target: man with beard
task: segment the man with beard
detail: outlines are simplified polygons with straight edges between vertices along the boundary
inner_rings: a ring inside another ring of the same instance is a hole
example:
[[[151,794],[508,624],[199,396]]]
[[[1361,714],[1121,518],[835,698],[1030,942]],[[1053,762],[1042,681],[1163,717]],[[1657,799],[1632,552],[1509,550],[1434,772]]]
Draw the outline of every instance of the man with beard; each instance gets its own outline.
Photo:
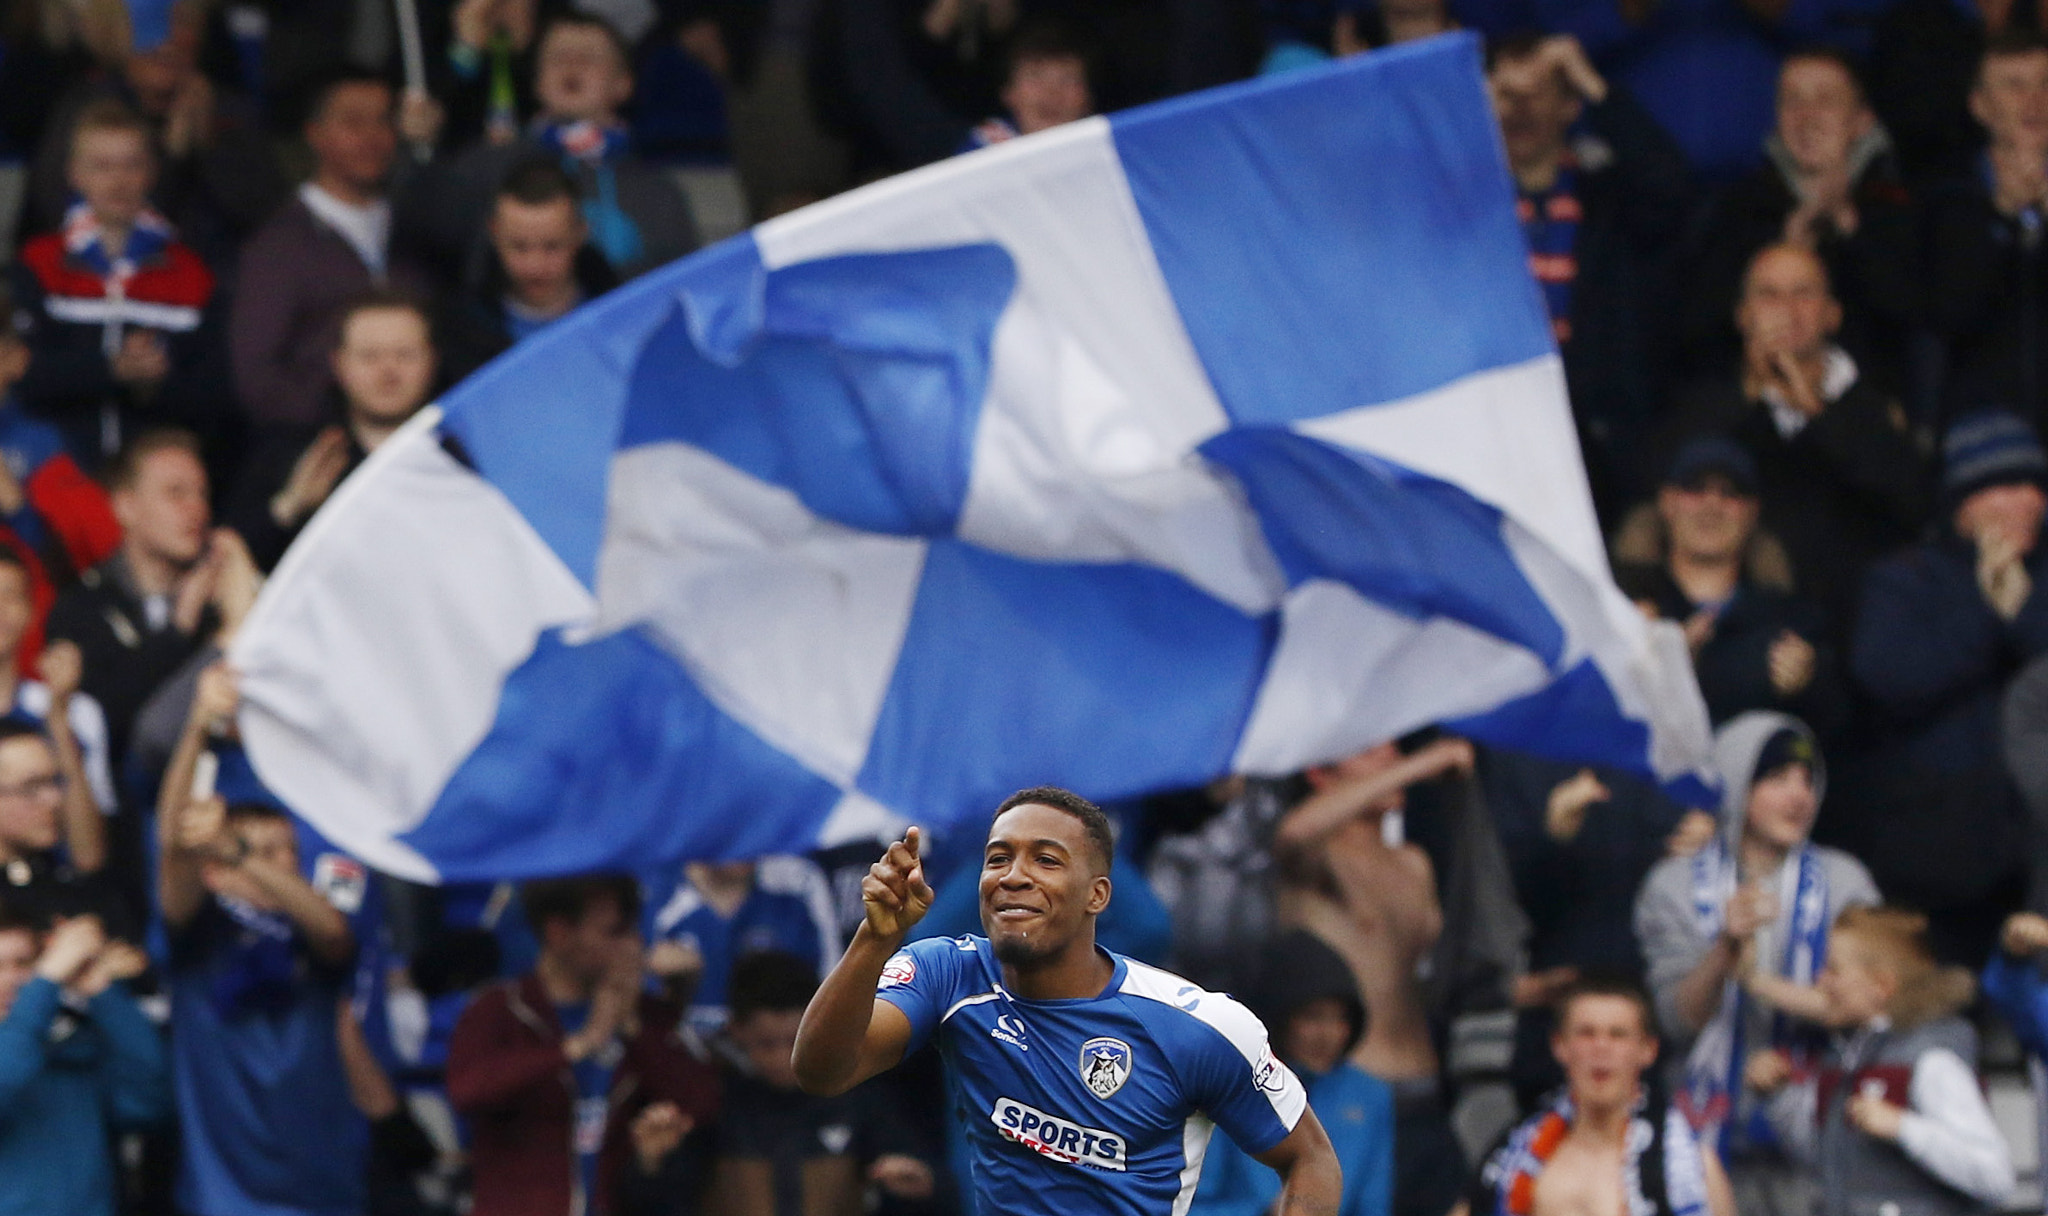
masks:
[[[895,1065],[938,1030],[958,1116],[971,1144],[978,1208],[985,1213],[1091,1211],[1150,1216],[1185,1210],[1213,1124],[1285,1179],[1278,1212],[1332,1214],[1339,1209],[1342,1171],[1295,1075],[1271,1053],[1264,1026],[1236,1001],[1095,945],[1095,921],[1110,901],[1111,832],[1099,807],[1067,791],[1041,786],[1003,801],[989,830],[980,877],[981,916],[987,935],[901,943],[932,903],[914,828],[890,848],[862,885],[866,920],[804,1014],[793,1057],[798,1082],[810,1093],[839,1093]]]

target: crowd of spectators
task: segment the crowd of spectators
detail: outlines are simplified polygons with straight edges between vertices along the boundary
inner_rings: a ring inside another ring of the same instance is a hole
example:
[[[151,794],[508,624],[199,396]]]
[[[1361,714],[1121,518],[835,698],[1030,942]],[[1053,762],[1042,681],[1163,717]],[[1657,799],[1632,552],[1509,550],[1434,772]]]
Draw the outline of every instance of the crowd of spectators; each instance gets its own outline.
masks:
[[[264,580],[338,484],[437,393],[581,304],[701,243],[689,175],[725,165],[755,220],[909,168],[1110,109],[1466,27],[1478,30],[1532,275],[1550,315],[1617,581],[1645,615],[1682,628],[1716,734],[1722,805],[1688,809],[1630,773],[1515,755],[1431,730],[1286,779],[1235,778],[1122,806],[1104,943],[1240,997],[1264,1017],[1345,1160],[1344,1216],[1442,1216],[1493,1196],[1472,1171],[1493,1131],[1558,1118],[1606,1033],[1662,1060],[1647,1082],[1723,1165],[1742,1213],[1987,1211],[2009,1199],[2015,1168],[1974,1078],[1980,1029],[2048,1055],[2048,797],[2048,453],[2048,7],[1997,0],[387,0],[4,0],[0,12],[0,776],[0,1212],[209,1216],[959,1213],[964,1167],[931,1055],[836,1099],[802,1094],[789,1061],[798,1016],[859,918],[859,879],[880,846],[534,882],[417,887],[368,871],[265,791],[235,740],[236,676],[220,658]],[[1457,1028],[1486,1013],[1511,1017],[1510,1111],[1480,1130],[1458,1124]],[[1275,1200],[1270,1173],[1219,1143],[1201,1177],[1196,1212],[1253,1216]],[[973,931],[976,839],[940,839],[928,855],[940,896],[921,933]],[[418,17],[424,84],[401,83],[406,12]]]

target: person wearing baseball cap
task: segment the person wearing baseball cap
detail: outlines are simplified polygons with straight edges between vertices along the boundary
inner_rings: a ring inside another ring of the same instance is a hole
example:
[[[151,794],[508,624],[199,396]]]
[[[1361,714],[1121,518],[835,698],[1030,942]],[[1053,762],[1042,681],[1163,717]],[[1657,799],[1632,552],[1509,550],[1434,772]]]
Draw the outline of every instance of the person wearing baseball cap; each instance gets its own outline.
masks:
[[[1827,736],[1847,719],[1847,701],[1839,680],[1839,666],[1819,609],[1793,592],[1789,570],[1774,539],[1759,532],[1758,467],[1746,449],[1729,439],[1710,435],[1681,446],[1660,486],[1655,505],[1664,540],[1656,567],[1628,574],[1633,599],[1655,607],[1656,616],[1681,623],[1691,645],[1696,675],[1713,723],[1719,724],[1746,710],[1768,709],[1799,714]]]
[[[1930,913],[1935,946],[1946,961],[1977,962],[1989,949],[2021,861],[2019,803],[1999,754],[1999,703],[2005,686],[2029,660],[2048,651],[2048,596],[2035,593],[2048,573],[2048,556],[2038,542],[2047,508],[2048,456],[2028,423],[2008,413],[1985,411],[1961,417],[1945,433],[1940,491],[1943,521],[1924,542],[1872,568],[1864,584],[1861,616],[1851,655],[1852,671],[1875,710],[1876,747],[1866,773],[1871,783],[1864,822],[1876,825],[1866,856],[1888,894]]]

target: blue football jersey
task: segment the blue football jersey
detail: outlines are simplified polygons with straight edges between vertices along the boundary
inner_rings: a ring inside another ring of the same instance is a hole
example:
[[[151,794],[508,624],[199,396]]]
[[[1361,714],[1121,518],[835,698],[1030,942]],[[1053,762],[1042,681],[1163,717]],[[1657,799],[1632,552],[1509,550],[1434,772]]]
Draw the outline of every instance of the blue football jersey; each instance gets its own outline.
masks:
[[[912,1051],[936,1030],[948,1067],[957,1117],[969,1140],[979,1209],[983,1214],[1108,1212],[1126,1216],[1182,1216],[1191,1201],[1211,1132],[1219,1125],[1248,1153],[1262,1153],[1290,1134],[1307,1105],[1302,1083],[1272,1054],[1262,1023],[1239,1003],[1145,964],[1113,954],[1114,974],[1102,995],[1088,999],[1031,1001],[1009,994],[987,938],[971,936],[913,942],[887,962],[876,994],[903,1011],[913,1025]]]

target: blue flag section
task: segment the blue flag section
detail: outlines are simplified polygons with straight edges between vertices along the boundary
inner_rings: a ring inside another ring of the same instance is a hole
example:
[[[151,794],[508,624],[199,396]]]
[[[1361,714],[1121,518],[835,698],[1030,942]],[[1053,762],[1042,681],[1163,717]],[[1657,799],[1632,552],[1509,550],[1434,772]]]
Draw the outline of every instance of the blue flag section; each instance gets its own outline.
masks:
[[[244,674],[243,733],[262,778],[322,831],[374,865],[419,880],[495,878],[788,850],[978,820],[1012,789],[1052,782],[1104,799],[1323,762],[1434,721],[1502,746],[1618,764],[1699,796],[1708,725],[1677,630],[1647,624],[1613,586],[1586,489],[1559,363],[1523,248],[1474,38],[1456,35],[1020,138],[803,209],[633,282],[521,344],[413,420],[335,494],[283,562],[232,650]]]

